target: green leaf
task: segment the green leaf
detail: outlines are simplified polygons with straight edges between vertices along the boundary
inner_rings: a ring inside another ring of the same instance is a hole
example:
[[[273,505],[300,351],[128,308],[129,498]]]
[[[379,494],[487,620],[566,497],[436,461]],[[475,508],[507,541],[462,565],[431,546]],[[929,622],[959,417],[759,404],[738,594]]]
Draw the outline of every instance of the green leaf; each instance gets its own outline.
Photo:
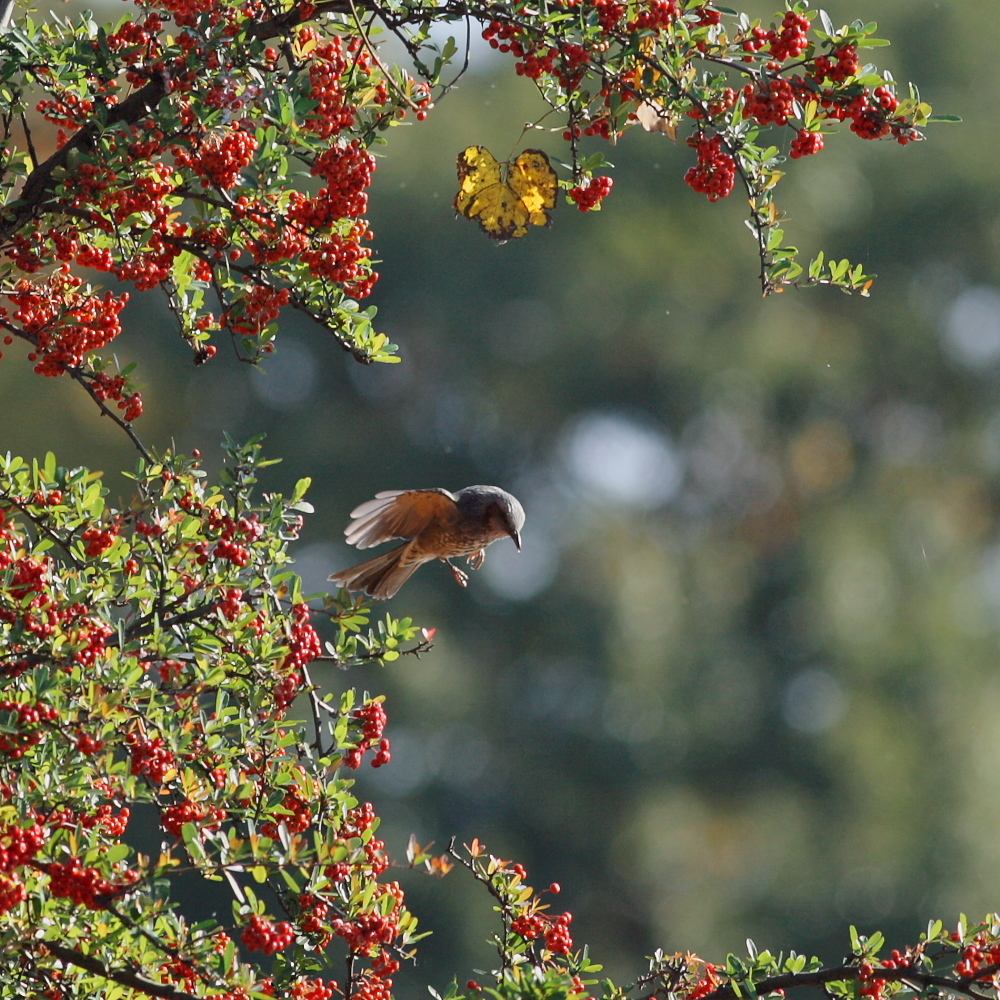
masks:
[[[109,864],[113,864],[129,856],[131,849],[129,845],[124,843],[118,843],[109,848],[103,855],[103,860]]]

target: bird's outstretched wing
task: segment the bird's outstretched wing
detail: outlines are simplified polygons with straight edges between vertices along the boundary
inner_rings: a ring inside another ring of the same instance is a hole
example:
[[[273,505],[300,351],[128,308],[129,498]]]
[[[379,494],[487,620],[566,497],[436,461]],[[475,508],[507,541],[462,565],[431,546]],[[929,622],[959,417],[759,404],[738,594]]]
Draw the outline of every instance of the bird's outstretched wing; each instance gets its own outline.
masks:
[[[412,538],[425,529],[432,521],[439,520],[446,521],[456,515],[456,497],[444,488],[430,490],[386,491],[378,493],[375,498],[360,505],[351,512],[352,520],[345,530],[346,542],[361,549],[369,548],[394,538]]]

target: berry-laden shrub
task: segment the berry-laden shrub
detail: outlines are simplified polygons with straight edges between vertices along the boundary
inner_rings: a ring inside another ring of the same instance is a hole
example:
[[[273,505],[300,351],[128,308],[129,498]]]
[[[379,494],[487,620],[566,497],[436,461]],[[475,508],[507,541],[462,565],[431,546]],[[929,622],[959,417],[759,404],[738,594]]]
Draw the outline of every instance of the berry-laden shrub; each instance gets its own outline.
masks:
[[[253,363],[274,350],[278,316],[288,307],[306,313],[360,362],[396,361],[395,346],[372,328],[373,309],[360,307],[375,285],[367,194],[377,162],[371,151],[389,127],[411,113],[420,121],[457,80],[448,68],[458,52],[452,40],[440,50],[429,38],[435,26],[476,23],[491,46],[512,59],[515,72],[532,80],[555,113],[541,120],[569,145],[569,176],[559,181],[569,203],[586,212],[598,209],[612,190],[601,148],[584,154],[583,144],[614,142],[633,126],[682,138],[696,154],[684,180],[712,202],[741,189],[747,198],[765,295],[788,285],[829,284],[867,294],[872,279],[861,266],[817,257],[804,269],[784,239],[774,193],[790,160],[817,154],[841,121],[862,139],[892,138],[902,146],[923,138],[922,128],[936,118],[913,86],[902,95],[889,75],[862,61],[862,50],[882,43],[872,22],[838,26],[797,0],[771,25],[703,0],[572,0],[424,3],[412,0],[262,3],[258,0],[135,0],[133,12],[104,28],[87,15],[72,22],[15,17],[0,35],[0,200],[0,322],[6,341],[25,340],[37,373],[74,377],[108,415],[127,425],[142,413],[142,400],[127,371],[113,375],[94,353],[114,341],[128,293],[103,293],[86,282],[80,270],[108,273],[138,291],[162,290],[197,363],[212,359],[220,335],[229,335],[242,358]],[[389,67],[376,45],[378,23],[406,43],[412,67]],[[0,24],[14,1],[0,0]]]
[[[445,874],[457,865],[484,887],[498,915],[497,968],[435,997],[505,1000],[736,1000],[817,988],[843,999],[954,995],[979,1000],[1000,996],[1000,917],[948,930],[933,922],[915,945],[884,957],[882,935],[851,935],[850,958],[835,966],[755,949],[715,965],[692,955],[652,955],[648,971],[626,988],[592,978],[600,969],[573,940],[571,914],[551,912],[557,884],[537,893],[520,864],[490,855],[479,841],[436,858],[415,844],[395,863],[379,838],[376,809],[351,794],[355,769],[392,763],[384,702],[354,689],[321,697],[312,671],[386,663],[427,650],[434,633],[388,616],[371,628],[369,608],[344,596],[309,603],[286,550],[302,528],[306,479],[288,497],[255,495],[260,442],[227,446],[230,464],[218,487],[208,484],[197,457],[152,456],[132,430],[144,404],[127,368],[116,372],[98,353],[117,338],[128,293],[94,289],[80,272],[106,273],[140,293],[161,289],[197,362],[210,361],[224,335],[251,364],[272,352],[282,310],[305,312],[360,362],[399,360],[362,303],[376,282],[366,216],[376,145],[389,127],[411,112],[419,122],[452,85],[453,42],[436,51],[430,33],[442,23],[473,24],[552,105],[569,152],[566,200],[585,213],[601,208],[613,189],[603,154],[583,145],[617,140],[631,127],[683,139],[693,155],[684,180],[712,202],[741,189],[748,199],[764,294],[792,285],[827,284],[867,294],[872,279],[858,266],[817,256],[805,269],[785,244],[774,193],[787,162],[818,154],[839,122],[863,140],[917,141],[934,117],[913,86],[902,96],[889,76],[861,62],[861,49],[879,44],[873,23],[839,26],[795,0],[771,26],[704,0],[385,1],[140,0],[118,23],[33,19],[0,0],[0,325],[5,345],[22,340],[39,375],[72,377],[129,436],[142,454],[130,503],[113,509],[99,477],[83,469],[0,458],[0,998],[127,997],[388,1000],[419,935],[392,866]],[[232,918],[191,923],[175,899],[175,882],[192,872],[232,895]],[[406,43],[413,71],[387,66],[375,42],[376,21]],[[159,850],[140,853],[129,826],[140,812],[158,825]],[[529,179],[509,189],[529,216],[539,196]]]
[[[430,633],[389,617],[369,629],[367,608],[334,602],[311,610],[288,566],[287,546],[301,531],[306,480],[289,497],[253,498],[260,444],[229,448],[230,463],[219,487],[208,485],[196,459],[168,456],[151,466],[141,461],[128,507],[110,508],[100,479],[84,469],[0,459],[0,955],[0,996],[96,996],[115,983],[146,993],[154,983],[199,996],[245,996],[267,985],[253,954],[283,957],[269,981],[287,996],[321,995],[306,974],[353,956],[349,994],[384,983],[411,952],[417,925],[391,872],[375,809],[351,795],[350,769],[391,760],[383,702],[350,690],[320,698],[309,672],[391,661],[429,648]],[[171,881],[192,870],[227,887],[233,898],[232,921],[190,926],[171,901]],[[138,855],[129,836],[130,820],[138,809],[157,816],[163,842],[158,854]],[[288,715],[300,694],[312,717],[312,732]],[[323,643],[313,623],[319,617],[332,638]]]
[[[458,865],[486,889],[499,916],[497,969],[443,993],[442,1000],[589,1000],[599,968],[573,939],[571,913],[551,911],[558,884],[536,892],[521,864],[491,856],[479,841],[436,858],[411,840],[404,860],[393,861],[379,837],[376,808],[352,795],[352,771],[392,761],[384,702],[352,689],[320,697],[312,672],[390,662],[428,650],[434,633],[388,616],[371,629],[369,609],[346,598],[308,604],[286,550],[302,528],[307,480],[299,481],[290,497],[255,496],[260,444],[228,445],[229,462],[219,486],[208,485],[198,457],[140,461],[130,504],[112,509],[100,479],[87,471],[4,457],[0,469],[0,997],[142,996],[239,1000],[251,997],[391,1000],[394,978],[415,954],[419,935],[394,869],[408,866],[442,876]],[[852,956],[839,966],[761,951],[716,966],[693,955],[653,955],[648,972],[626,989],[605,981],[597,992],[606,1000],[727,1000],[820,985],[844,1000],[949,992],[983,1000],[1000,992],[1000,917],[948,931],[935,922],[914,946],[881,958],[882,936],[852,937]],[[190,923],[171,891],[176,880],[193,871],[232,896],[232,919]],[[129,831],[137,811],[156,818],[159,851],[140,854]],[[291,716],[295,704],[307,709],[309,724]],[[331,634],[324,643],[313,622]]]

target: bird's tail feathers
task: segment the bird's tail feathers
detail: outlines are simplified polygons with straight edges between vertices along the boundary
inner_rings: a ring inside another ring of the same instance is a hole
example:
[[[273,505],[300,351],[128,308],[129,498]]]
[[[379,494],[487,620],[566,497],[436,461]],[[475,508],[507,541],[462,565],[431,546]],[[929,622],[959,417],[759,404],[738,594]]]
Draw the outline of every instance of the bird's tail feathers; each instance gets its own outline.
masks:
[[[362,592],[375,599],[386,599],[392,597],[422,563],[416,560],[411,562],[401,562],[408,545],[404,544],[363,563],[339,572],[328,578],[332,581],[351,591]]]

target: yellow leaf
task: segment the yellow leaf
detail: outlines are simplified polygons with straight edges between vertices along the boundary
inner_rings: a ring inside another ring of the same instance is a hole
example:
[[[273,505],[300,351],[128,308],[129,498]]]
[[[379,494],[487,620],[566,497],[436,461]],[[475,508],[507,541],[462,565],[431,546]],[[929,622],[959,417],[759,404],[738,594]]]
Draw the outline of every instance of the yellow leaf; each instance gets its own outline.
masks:
[[[455,211],[471,220],[478,221],[485,234],[492,239],[502,241],[526,236],[530,225],[547,226],[551,221],[548,212],[555,207],[558,185],[556,175],[545,152],[531,149],[523,151],[513,163],[500,163],[484,146],[470,146],[459,154],[457,161],[460,188],[454,202]]]

